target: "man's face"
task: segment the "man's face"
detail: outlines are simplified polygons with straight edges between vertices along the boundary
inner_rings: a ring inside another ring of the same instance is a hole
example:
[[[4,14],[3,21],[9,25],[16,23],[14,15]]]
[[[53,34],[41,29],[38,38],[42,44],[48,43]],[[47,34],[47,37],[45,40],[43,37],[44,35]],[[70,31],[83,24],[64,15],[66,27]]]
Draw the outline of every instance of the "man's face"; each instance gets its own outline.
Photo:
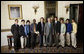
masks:
[[[68,19],[67,21],[66,19],[66,23],[69,23]]]
[[[55,22],[56,21],[59,19],[55,18]]]
[[[43,19],[41,19],[41,22],[43,22]]]
[[[72,20],[72,24],[74,21],[75,20]]]
[[[14,21],[17,23],[15,24],[18,24],[18,20]]]
[[[63,23],[63,20],[59,21],[62,23]]]
[[[25,23],[23,20],[22,22],[23,26]]]
[[[50,22],[50,18],[48,18],[48,22]]]
[[[36,23],[36,20],[33,20],[33,23]]]
[[[30,25],[29,21],[28,23],[27,21],[27,25]]]

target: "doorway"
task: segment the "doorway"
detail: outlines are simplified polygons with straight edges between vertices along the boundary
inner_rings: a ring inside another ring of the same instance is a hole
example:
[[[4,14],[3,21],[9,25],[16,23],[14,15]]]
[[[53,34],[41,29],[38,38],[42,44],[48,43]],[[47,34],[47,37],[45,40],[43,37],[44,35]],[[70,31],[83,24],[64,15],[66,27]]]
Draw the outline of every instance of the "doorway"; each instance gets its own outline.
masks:
[[[45,9],[45,17],[46,19],[52,17],[53,19],[56,15],[57,17],[57,1],[44,1]]]
[[[83,41],[83,4],[70,4],[70,22],[72,18],[75,19],[75,20],[77,24],[77,40],[79,41]]]

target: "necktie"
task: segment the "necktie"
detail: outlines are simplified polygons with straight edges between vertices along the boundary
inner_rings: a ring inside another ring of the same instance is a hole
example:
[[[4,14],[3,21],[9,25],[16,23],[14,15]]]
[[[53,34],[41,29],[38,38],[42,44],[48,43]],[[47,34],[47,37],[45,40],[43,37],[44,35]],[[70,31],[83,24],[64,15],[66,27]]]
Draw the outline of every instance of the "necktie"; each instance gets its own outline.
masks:
[[[35,23],[34,25],[34,32],[36,32]]]

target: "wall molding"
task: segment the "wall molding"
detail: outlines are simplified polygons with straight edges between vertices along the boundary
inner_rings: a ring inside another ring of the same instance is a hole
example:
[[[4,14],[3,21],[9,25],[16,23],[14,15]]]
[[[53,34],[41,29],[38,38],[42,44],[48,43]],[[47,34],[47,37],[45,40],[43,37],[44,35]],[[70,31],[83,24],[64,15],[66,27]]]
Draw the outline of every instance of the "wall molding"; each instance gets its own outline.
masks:
[[[6,32],[11,31],[11,29],[1,29],[1,32]]]

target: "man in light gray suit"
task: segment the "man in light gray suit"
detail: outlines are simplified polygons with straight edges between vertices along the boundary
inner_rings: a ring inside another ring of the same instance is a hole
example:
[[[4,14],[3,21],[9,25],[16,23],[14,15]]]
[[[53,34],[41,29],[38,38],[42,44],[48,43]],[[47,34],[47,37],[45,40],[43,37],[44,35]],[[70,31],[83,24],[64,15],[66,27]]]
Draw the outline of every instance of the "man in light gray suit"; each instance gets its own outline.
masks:
[[[48,21],[45,25],[44,30],[44,34],[46,37],[46,45],[48,46],[52,46],[52,36],[54,33],[53,28],[53,24],[52,26],[50,18],[48,18]]]

